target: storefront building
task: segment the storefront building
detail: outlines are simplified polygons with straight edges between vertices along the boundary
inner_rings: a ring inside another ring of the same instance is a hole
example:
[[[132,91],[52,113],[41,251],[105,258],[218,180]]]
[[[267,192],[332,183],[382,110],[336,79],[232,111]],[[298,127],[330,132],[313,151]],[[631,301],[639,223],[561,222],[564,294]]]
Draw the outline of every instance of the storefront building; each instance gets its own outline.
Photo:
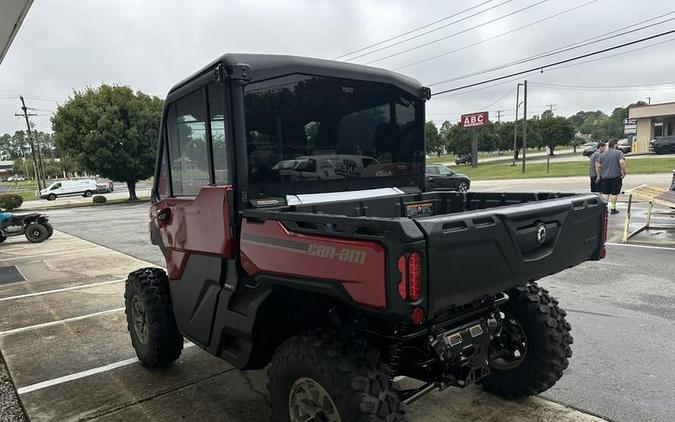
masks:
[[[635,120],[637,124],[636,145],[636,149],[634,152],[642,153],[649,152],[649,143],[654,137],[661,136],[675,135],[675,102],[657,104],[634,106],[629,109],[629,119]]]

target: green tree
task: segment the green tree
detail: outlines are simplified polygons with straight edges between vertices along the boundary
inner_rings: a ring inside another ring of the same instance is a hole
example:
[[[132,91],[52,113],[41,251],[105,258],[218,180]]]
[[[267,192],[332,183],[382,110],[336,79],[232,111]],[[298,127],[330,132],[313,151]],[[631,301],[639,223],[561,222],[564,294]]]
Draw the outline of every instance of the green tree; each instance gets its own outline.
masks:
[[[438,130],[435,125],[432,121],[428,121],[425,125],[425,136],[426,148],[427,152],[431,152],[436,153],[439,157],[444,149],[442,137],[439,134]]]
[[[542,139],[542,143],[549,148],[549,154],[554,156],[554,150],[556,146],[569,144],[574,140],[575,130],[574,125],[570,121],[563,117],[549,117],[541,119],[538,123],[540,134]]]
[[[137,181],[150,177],[153,172],[162,106],[162,100],[133,90],[126,86],[113,86],[104,84],[97,88],[88,88],[82,91],[75,91],[72,98],[58,108],[52,119],[55,145],[61,153],[73,157],[83,169],[114,180],[124,181],[128,185],[130,201],[137,199],[135,188]]]

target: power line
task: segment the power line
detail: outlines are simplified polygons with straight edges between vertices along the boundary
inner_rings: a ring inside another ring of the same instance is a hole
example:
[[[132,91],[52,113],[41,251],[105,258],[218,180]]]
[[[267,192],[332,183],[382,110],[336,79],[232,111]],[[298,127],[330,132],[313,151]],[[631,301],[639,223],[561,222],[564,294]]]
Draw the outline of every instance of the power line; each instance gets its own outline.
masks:
[[[507,92],[506,93],[487,105],[481,108],[483,110],[488,108],[497,103],[512,93],[516,90],[516,88],[512,88]]]
[[[548,64],[539,66],[525,70],[517,72],[466,85],[437,92],[431,95],[439,95],[489,83],[536,71],[541,71],[542,73],[545,68],[551,67],[571,62],[606,52],[611,51],[628,46],[636,44],[667,35],[675,33],[675,29],[628,42],[587,53]]]
[[[432,86],[480,75],[520,64],[559,54],[611,39],[646,29],[675,20],[675,17],[666,20],[654,23],[616,34],[607,36],[601,35],[602,38],[595,37],[590,41],[583,41],[543,52],[510,62],[473,72],[460,76],[433,83],[428,86]]]
[[[437,43],[444,40],[470,31],[506,18],[534,7],[546,2],[550,0],[542,0],[538,2],[501,16],[474,26],[448,35],[404,50],[364,63],[366,65],[374,63],[400,55],[433,44]],[[376,50],[372,52],[379,51],[380,50]]]
[[[646,89],[655,90],[674,90],[675,86],[667,87],[662,85],[675,85],[675,82],[669,82],[665,83],[650,84],[636,85],[605,85],[601,86],[587,85],[564,85],[544,83],[531,83],[533,85],[547,88],[569,90],[593,91],[616,92],[626,92],[637,91]],[[663,86],[660,88],[649,88],[652,87],[658,87]]]
[[[385,43],[415,32],[422,29],[429,27],[474,9],[491,2],[495,0],[488,0],[473,6],[440,19],[430,23],[413,29],[395,36],[378,42],[343,54],[339,56],[333,57],[332,60],[336,60],[341,59],[345,57],[368,49],[374,47],[381,45]]]
[[[456,24],[462,22],[486,12],[494,9],[510,2],[514,0],[506,0],[488,8],[464,17],[451,22],[433,29],[402,40],[396,42],[386,46],[352,57],[348,59],[350,61],[390,48],[421,37]]]
[[[394,69],[399,70],[417,65],[423,63],[467,49],[475,46],[518,31],[535,25],[542,22],[546,21],[594,3],[599,0],[592,0],[582,4],[565,10],[549,16],[511,30],[502,33],[467,45],[447,52],[436,55],[414,62],[405,65]]]
[[[675,41],[675,38],[670,38],[665,40],[648,45],[644,47],[639,47],[621,52],[613,54],[598,58],[587,60],[577,63],[573,63],[567,64],[563,66],[558,66],[548,70],[550,71],[562,69],[570,67],[598,61],[622,55],[637,51],[643,51],[646,49],[674,41]]]

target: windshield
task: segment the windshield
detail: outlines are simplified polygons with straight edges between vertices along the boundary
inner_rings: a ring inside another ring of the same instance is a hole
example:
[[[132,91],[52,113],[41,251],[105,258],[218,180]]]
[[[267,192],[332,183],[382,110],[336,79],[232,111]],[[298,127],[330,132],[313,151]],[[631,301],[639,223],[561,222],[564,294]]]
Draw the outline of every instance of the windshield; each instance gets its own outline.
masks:
[[[303,75],[292,75],[247,86],[245,92],[245,109],[248,158],[249,186],[253,192],[267,190],[269,184],[405,176],[423,174],[424,149],[422,108],[418,106],[419,101],[393,86],[387,84]]]

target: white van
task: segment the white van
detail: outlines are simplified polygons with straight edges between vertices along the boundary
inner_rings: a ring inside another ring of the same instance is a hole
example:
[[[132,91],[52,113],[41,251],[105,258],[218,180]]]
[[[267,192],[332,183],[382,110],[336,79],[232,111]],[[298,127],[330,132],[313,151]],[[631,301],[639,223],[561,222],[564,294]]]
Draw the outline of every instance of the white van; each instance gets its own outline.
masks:
[[[46,188],[40,191],[40,198],[50,200],[54,200],[59,196],[64,196],[81,195],[85,197],[89,197],[98,192],[98,188],[96,180],[92,179],[83,179],[79,180],[68,180],[56,181],[52,183]]]

